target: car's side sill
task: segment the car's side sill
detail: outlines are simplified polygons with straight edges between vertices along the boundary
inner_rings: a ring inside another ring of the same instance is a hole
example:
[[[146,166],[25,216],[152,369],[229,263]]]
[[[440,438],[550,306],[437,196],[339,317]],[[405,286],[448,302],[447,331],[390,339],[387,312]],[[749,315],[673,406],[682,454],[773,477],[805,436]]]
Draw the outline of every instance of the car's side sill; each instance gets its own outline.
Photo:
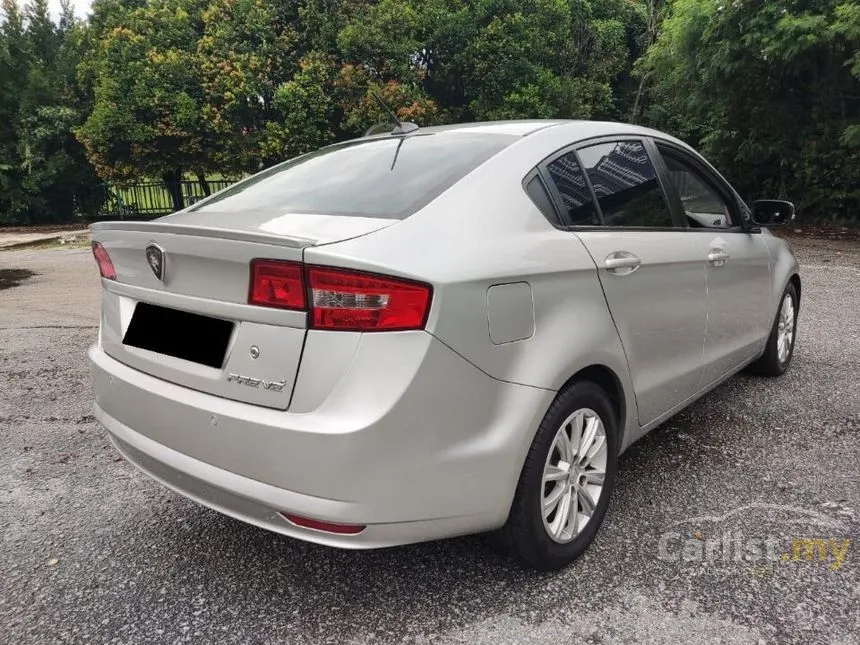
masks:
[[[741,371],[756,359],[754,358],[742,363],[725,374],[704,387],[684,401],[680,403],[655,419],[655,420],[640,428],[635,441],[642,437],[651,430],[660,425],[673,416],[729,379]]]

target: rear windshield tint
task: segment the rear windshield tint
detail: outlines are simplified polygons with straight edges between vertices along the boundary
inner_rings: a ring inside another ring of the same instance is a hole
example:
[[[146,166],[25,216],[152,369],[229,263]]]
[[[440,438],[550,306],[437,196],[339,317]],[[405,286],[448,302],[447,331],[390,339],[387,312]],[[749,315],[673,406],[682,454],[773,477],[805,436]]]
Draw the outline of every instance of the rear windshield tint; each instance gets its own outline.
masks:
[[[448,133],[444,134],[419,134],[402,137],[362,140],[320,150],[294,159],[262,172],[219,193],[190,210],[202,212],[269,212],[273,214],[304,213],[403,219],[421,208],[474,169],[519,138],[507,135]]]

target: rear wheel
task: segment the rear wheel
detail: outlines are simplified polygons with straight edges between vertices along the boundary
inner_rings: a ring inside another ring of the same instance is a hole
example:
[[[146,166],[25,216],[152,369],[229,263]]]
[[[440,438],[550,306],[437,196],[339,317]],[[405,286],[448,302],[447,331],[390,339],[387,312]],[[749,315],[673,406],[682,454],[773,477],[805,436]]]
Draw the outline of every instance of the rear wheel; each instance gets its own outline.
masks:
[[[573,384],[561,392],[551,406],[540,425],[525,462],[507,523],[500,531],[502,540],[510,553],[525,563],[539,570],[553,570],[566,566],[584,552],[594,538],[604,517],[615,480],[618,446],[617,420],[608,395],[594,383],[584,381]]]
[[[789,283],[781,299],[780,306],[769,337],[767,343],[765,351],[761,358],[750,366],[751,371],[768,376],[780,376],[788,369],[793,353],[796,335],[796,326],[798,306],[798,299],[796,290],[793,284]]]

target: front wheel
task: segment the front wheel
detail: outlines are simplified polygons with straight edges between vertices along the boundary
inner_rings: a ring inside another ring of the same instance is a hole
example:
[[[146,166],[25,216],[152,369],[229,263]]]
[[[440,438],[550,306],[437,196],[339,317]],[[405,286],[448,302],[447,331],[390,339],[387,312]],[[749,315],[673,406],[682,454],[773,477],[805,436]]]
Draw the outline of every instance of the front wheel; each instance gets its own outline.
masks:
[[[796,336],[796,329],[798,306],[798,298],[795,286],[791,282],[787,286],[780,302],[780,306],[769,337],[767,343],[765,351],[761,358],[750,366],[751,371],[767,376],[780,376],[787,370],[792,359]]]
[[[573,384],[561,392],[550,407],[539,427],[525,462],[507,523],[500,531],[502,541],[513,555],[535,569],[547,571],[564,567],[584,552],[596,535],[607,509],[616,474],[618,446],[618,422],[607,393],[594,383],[584,381]]]

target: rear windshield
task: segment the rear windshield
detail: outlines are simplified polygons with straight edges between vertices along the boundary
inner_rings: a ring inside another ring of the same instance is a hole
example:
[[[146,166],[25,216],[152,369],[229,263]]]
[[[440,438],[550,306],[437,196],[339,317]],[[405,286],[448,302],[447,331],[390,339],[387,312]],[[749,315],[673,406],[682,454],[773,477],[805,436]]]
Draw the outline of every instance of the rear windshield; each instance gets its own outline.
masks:
[[[403,137],[363,140],[326,148],[294,159],[257,174],[219,193],[190,210],[202,212],[270,212],[274,215],[293,213],[325,214],[403,219],[420,209],[467,174],[517,139],[514,135],[453,133],[417,134]]]

